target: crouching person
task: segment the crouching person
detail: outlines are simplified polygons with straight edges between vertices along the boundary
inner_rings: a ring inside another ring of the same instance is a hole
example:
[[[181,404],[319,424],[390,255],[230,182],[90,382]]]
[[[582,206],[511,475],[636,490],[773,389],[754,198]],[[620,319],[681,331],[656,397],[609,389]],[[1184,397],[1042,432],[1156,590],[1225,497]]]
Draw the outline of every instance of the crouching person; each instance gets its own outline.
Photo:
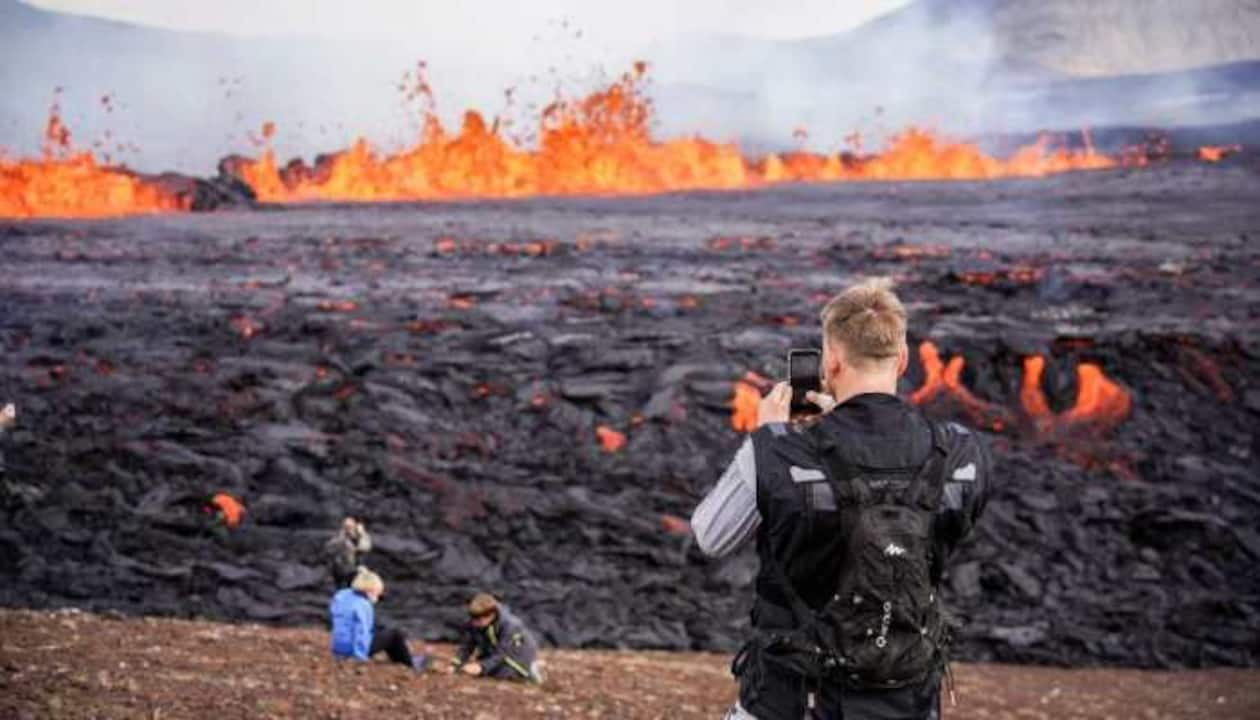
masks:
[[[396,628],[386,628],[375,623],[375,606],[384,591],[384,583],[376,573],[366,569],[360,569],[349,588],[341,589],[333,595],[330,605],[331,627],[331,651],[335,658],[365,660],[378,653],[385,652],[391,661],[421,671],[428,665],[428,658],[424,655],[413,657],[404,634]]]
[[[466,627],[463,641],[452,663],[457,671],[473,676],[526,681],[541,683],[543,678],[537,658],[538,650],[537,642],[530,632],[508,607],[487,593],[477,593],[468,604],[469,622]]]

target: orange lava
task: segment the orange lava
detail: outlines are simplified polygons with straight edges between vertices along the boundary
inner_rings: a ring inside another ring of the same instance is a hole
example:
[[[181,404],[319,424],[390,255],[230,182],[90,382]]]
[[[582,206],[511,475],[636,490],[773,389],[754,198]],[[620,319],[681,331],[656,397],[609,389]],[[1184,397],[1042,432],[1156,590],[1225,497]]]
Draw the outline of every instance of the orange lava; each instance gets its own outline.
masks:
[[[1077,367],[1077,399],[1070,409],[1057,414],[1052,411],[1042,388],[1042,381],[1046,364],[1045,357],[1029,356],[1024,358],[1019,397],[1022,410],[1036,436],[1046,438],[1056,437],[1079,427],[1094,431],[1106,430],[1122,422],[1130,413],[1132,401],[1129,392],[1107,377],[1096,363],[1080,363]],[[920,361],[924,371],[924,383],[908,397],[910,402],[921,405],[941,398],[947,398],[961,406],[975,423],[999,432],[1008,428],[1013,415],[1006,408],[977,398],[962,382],[961,376],[966,361],[957,355],[944,364],[934,343],[925,340],[919,347]]]
[[[326,300],[318,303],[318,309],[327,312],[340,312],[344,313],[353,312],[359,308],[356,302],[348,300],[336,301]]]
[[[665,532],[672,535],[685,536],[691,532],[691,528],[688,521],[672,514],[662,514],[660,518],[661,529]]]
[[[1038,432],[1047,432],[1053,424],[1053,416],[1041,385],[1046,360],[1040,356],[1029,356],[1024,359],[1020,395],[1021,405],[1026,413],[1033,421]]]
[[[1078,393],[1075,404],[1061,416],[1062,421],[1073,424],[1086,423],[1106,425],[1114,425],[1125,419],[1130,412],[1132,403],[1130,393],[1106,377],[1101,368],[1094,363],[1082,363],[1077,366]]]
[[[596,433],[602,448],[607,452],[611,453],[615,453],[621,450],[625,445],[627,441],[624,434],[605,425],[601,425],[596,428]]]
[[[968,285],[989,286],[1002,282],[1018,285],[1030,285],[1040,282],[1045,272],[1039,268],[1020,265],[1000,270],[982,271],[964,271],[957,273],[958,281]]]
[[[1130,393],[1104,375],[1101,367],[1093,363],[1080,363],[1077,367],[1077,397],[1073,407],[1056,415],[1051,410],[1040,385],[1046,360],[1039,356],[1025,357],[1020,396],[1024,412],[1033,422],[1039,433],[1063,432],[1081,424],[1097,430],[1115,426],[1129,416],[1132,403]]]
[[[0,159],[0,218],[65,217],[104,217],[188,210],[188,202],[122,170],[98,166],[90,153],[84,152],[60,159],[22,160],[11,162]]]
[[[230,326],[243,338],[247,340],[251,339],[265,329],[265,325],[258,321],[248,316],[242,315],[238,315],[231,318],[229,321]]]
[[[1231,145],[1227,146],[1203,146],[1198,149],[1198,156],[1200,160],[1211,163],[1215,163],[1219,162],[1230,154],[1238,152],[1242,149],[1240,145]]]
[[[238,527],[241,522],[246,511],[244,506],[236,499],[227,493],[217,493],[211,498],[208,509],[218,513],[224,525],[230,529]]]
[[[733,395],[731,402],[732,411],[731,418],[731,427],[738,432],[753,432],[757,427],[761,395],[755,386],[746,381],[741,380],[734,384]]]
[[[925,375],[923,385],[912,393],[908,398],[911,403],[921,405],[944,395],[959,404],[971,417],[974,422],[996,430],[1004,429],[1006,412],[1000,407],[976,397],[962,382],[962,373],[966,362],[962,356],[954,356],[947,364],[942,362],[937,347],[931,341],[924,341],[919,348],[920,361]]]
[[[657,140],[651,136],[652,105],[640,88],[647,65],[640,63],[608,87],[578,100],[556,102],[546,108],[539,119],[538,147],[525,149],[506,139],[476,111],[466,111],[459,131],[448,131],[431,111],[426,112],[420,139],[411,147],[393,154],[380,153],[361,137],[346,150],[326,158],[315,168],[279,165],[270,147],[257,159],[238,161],[233,171],[255,190],[260,200],[274,202],[335,201],[388,201],[454,198],[589,194],[635,195],[682,190],[752,188],[780,182],[807,182],[848,180],[981,179],[1039,175],[1116,166],[1117,161],[1087,147],[1081,151],[1052,147],[1048,138],[1022,148],[1006,159],[990,157],[973,144],[947,141],[926,130],[912,128],[893,138],[884,152],[866,156],[821,155],[801,152],[750,159],[736,145],[692,137]]]
[[[223,167],[250,186],[262,202],[379,201],[474,198],[510,198],[545,195],[637,195],[701,189],[751,189],[786,182],[921,180],[978,180],[1036,176],[1147,163],[1146,151],[1110,156],[1097,152],[1087,138],[1084,148],[1073,149],[1047,135],[1003,158],[989,155],[973,143],[952,141],[926,129],[911,127],[892,137],[881,152],[866,152],[857,133],[846,137],[854,152],[822,154],[800,151],[750,157],[736,144],[697,137],[653,138],[654,109],[643,88],[647,64],[639,63],[607,87],[581,98],[555,101],[537,117],[537,143],[526,147],[508,138],[498,125],[474,110],[465,111],[459,129],[446,129],[428,104],[419,136],[409,148],[385,153],[362,137],[340,152],[320,156],[313,168],[299,161],[279,163],[270,144],[277,131],[273,122],[265,123],[253,141],[264,148],[257,158],[231,158]],[[46,133],[48,150],[41,159],[0,160],[0,217],[95,217],[188,210],[191,200],[123,169],[101,165],[90,153],[71,150],[68,133],[54,106]],[[543,243],[486,248],[504,254],[546,255],[550,248]],[[1213,163],[1238,146],[1200,148],[1199,156]],[[432,99],[422,68],[410,96]],[[459,247],[448,241],[434,247],[442,255]]]
[[[44,146],[41,158],[9,160],[0,156],[0,218],[65,217],[101,217],[189,210],[189,200],[173,194],[123,169],[100,165],[90,151],[75,151],[70,142],[70,132],[60,118],[58,107],[54,104],[46,126]]]

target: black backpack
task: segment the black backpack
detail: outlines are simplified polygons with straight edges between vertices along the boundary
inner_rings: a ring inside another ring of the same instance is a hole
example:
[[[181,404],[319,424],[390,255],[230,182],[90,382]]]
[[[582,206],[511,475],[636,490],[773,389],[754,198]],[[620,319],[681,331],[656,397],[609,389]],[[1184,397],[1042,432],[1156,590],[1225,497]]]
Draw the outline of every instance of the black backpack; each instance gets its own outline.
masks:
[[[935,518],[942,500],[947,449],[935,424],[931,423],[933,447],[922,466],[892,470],[862,471],[851,465],[825,436],[816,445],[837,501],[842,531],[846,536],[839,580],[831,598],[817,610],[810,608],[793,588],[782,566],[776,562],[772,570],[790,603],[798,627],[793,633],[774,635],[765,646],[767,658],[809,678],[832,681],[858,689],[888,689],[922,683],[946,665],[950,635],[940,599],[932,580]]]

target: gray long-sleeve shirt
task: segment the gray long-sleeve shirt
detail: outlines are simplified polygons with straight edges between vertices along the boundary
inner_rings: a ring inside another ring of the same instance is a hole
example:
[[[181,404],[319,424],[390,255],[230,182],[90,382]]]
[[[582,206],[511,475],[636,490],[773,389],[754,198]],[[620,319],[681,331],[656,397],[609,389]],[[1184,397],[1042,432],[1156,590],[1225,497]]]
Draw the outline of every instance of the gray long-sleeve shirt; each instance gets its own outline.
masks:
[[[723,557],[736,551],[754,536],[761,520],[757,507],[757,482],[755,456],[751,436],[741,446],[714,488],[709,492],[693,512],[690,523],[701,551],[710,556]]]

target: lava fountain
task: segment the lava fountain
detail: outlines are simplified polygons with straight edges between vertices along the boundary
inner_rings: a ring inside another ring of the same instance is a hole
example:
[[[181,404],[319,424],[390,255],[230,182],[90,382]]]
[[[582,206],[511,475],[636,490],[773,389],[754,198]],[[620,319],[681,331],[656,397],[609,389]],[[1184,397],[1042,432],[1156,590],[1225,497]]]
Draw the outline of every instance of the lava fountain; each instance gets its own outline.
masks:
[[[71,132],[61,118],[58,105],[53,103],[45,129],[41,158],[10,160],[0,156],[0,218],[63,217],[104,217],[189,210],[191,206],[189,198],[169,192],[158,184],[148,181],[125,169],[100,164],[90,151],[78,150],[71,145]]]
[[[792,153],[755,159],[745,156],[737,145],[693,137],[656,140],[651,136],[652,104],[642,89],[647,65],[639,63],[612,84],[581,99],[557,101],[543,110],[538,121],[540,140],[534,149],[523,148],[506,139],[479,112],[467,111],[458,132],[448,131],[430,109],[424,113],[422,134],[413,146],[392,154],[381,153],[362,137],[341,153],[323,155],[313,168],[297,159],[281,167],[270,147],[256,159],[235,157],[225,161],[225,170],[243,180],[265,202],[344,201],[380,201],[577,194],[637,195],[686,190],[755,188],[775,183],[862,180],[994,179],[1113,167],[1119,163],[1088,146],[1083,149],[1056,148],[1047,137],[1002,159],[989,156],[973,144],[948,141],[926,130],[911,128],[893,137],[884,151],[873,155]]]

